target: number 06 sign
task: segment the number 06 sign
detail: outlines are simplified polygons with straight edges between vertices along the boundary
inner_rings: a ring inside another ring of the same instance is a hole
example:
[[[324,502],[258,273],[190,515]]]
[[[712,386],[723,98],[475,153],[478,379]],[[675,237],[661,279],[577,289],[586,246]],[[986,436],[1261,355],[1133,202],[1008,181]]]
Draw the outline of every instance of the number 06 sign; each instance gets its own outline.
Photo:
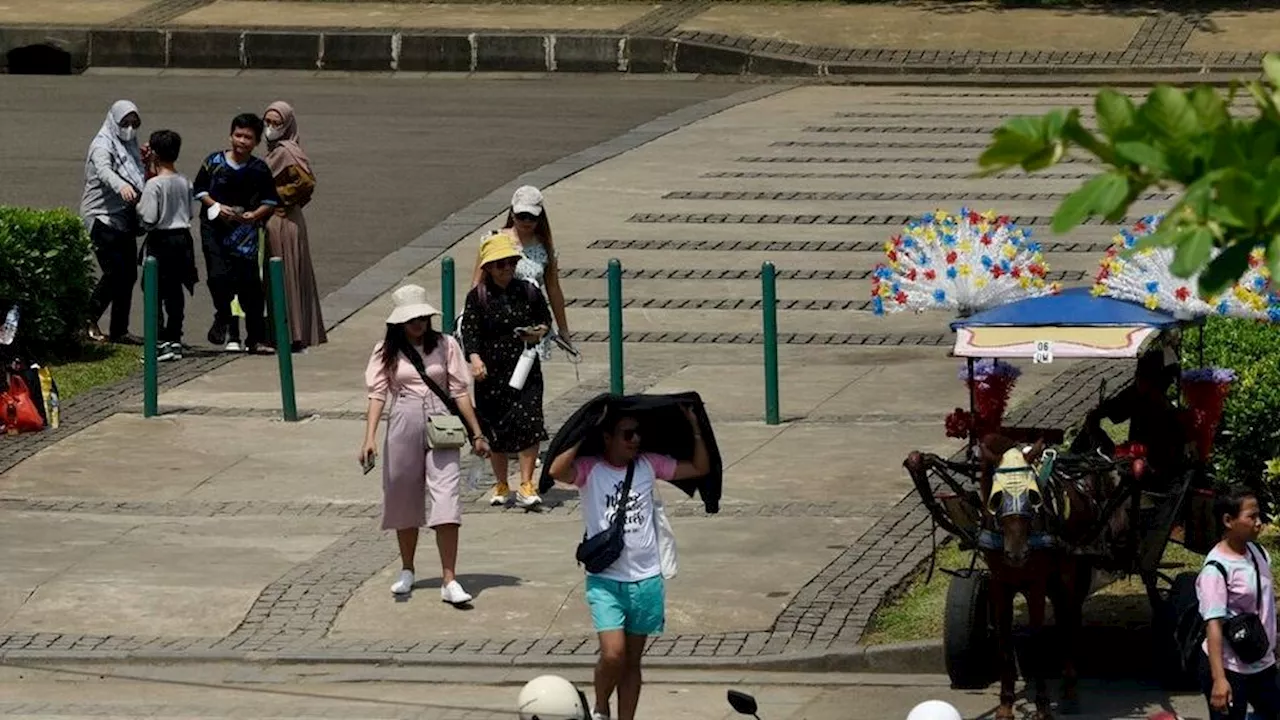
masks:
[[[1051,341],[1044,340],[1035,342],[1035,352],[1033,358],[1034,364],[1049,364],[1053,362],[1053,350]]]

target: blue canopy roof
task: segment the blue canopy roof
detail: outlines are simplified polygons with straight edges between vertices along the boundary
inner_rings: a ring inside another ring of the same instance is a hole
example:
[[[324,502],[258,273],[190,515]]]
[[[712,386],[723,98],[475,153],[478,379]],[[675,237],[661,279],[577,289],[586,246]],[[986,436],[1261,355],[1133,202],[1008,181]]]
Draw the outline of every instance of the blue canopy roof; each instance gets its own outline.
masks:
[[[1089,288],[1065,288],[1059,294],[1028,298],[990,309],[951,323],[951,328],[992,326],[1027,327],[1078,327],[1135,326],[1164,329],[1186,323],[1165,312],[1149,310],[1143,306],[1114,298],[1093,296]]]

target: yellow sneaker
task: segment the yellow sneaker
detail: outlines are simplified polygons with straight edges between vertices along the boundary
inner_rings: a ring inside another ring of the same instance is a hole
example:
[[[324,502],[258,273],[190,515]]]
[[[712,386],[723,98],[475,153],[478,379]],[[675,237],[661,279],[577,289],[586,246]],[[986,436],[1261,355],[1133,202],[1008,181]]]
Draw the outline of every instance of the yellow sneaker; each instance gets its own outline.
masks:
[[[522,483],[516,497],[516,502],[519,507],[526,508],[531,508],[541,504],[542,501],[532,483]]]
[[[505,483],[499,483],[495,485],[489,502],[491,506],[503,506],[507,504],[509,493],[509,486]]]

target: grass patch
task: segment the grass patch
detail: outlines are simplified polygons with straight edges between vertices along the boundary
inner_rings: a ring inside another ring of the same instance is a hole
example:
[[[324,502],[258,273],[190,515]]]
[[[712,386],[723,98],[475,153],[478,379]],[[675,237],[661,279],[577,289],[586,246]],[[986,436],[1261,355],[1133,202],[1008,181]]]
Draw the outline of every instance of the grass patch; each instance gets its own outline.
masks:
[[[64,402],[93,388],[122,380],[141,370],[142,347],[105,344],[85,344],[75,356],[49,363],[49,367],[58,386],[60,402]]]
[[[862,639],[864,645],[879,645],[942,637],[947,593],[951,576],[936,570],[931,582],[925,583],[927,564],[909,583],[899,596],[879,608],[873,616]],[[1129,627],[1149,623],[1150,607],[1141,579],[1136,575],[1115,581],[1092,595],[1085,604],[1084,619],[1086,625],[1108,627]],[[1162,563],[1172,566],[1161,570],[1171,577],[1181,572],[1198,570],[1204,558],[1170,542],[1165,552]],[[960,551],[956,543],[950,542],[938,549],[937,568],[960,569],[969,567],[970,553]],[[1280,551],[1280,531],[1268,525],[1259,541],[1274,558]],[[1018,608],[1024,604],[1019,596]],[[1020,617],[1019,622],[1026,623],[1025,617]]]
[[[941,637],[945,610],[945,599],[951,576],[940,569],[956,570],[969,567],[970,553],[961,551],[956,543],[949,542],[938,549],[935,573],[930,582],[926,583],[927,566],[911,580],[900,595],[878,609],[872,617],[862,638],[862,643],[868,645],[878,645]]]

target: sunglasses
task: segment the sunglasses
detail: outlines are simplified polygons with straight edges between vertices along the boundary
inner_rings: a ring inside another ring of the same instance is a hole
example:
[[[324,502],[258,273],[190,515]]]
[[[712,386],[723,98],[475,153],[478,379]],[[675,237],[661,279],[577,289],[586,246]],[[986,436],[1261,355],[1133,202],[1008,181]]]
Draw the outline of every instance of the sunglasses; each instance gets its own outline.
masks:
[[[640,433],[638,428],[629,428],[619,431],[617,434],[625,441],[629,442],[639,437]]]
[[[537,215],[530,213],[518,213],[514,215],[516,220],[523,222],[534,222],[538,219]]]

